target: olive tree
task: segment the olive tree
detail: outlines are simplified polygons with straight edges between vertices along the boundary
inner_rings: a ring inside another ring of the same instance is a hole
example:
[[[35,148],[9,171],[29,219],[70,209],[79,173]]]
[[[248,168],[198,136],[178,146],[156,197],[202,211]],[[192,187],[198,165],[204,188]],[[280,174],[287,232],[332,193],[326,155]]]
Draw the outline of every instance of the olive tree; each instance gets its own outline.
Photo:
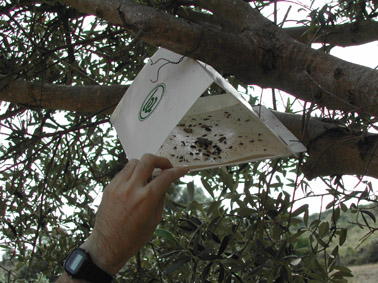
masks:
[[[342,60],[329,54],[335,46],[348,47],[372,42],[378,38],[378,1],[348,0],[309,1],[308,6],[298,1],[287,1],[293,6],[282,12],[280,8],[286,1],[198,0],[77,0],[47,1],[19,0],[0,3],[0,68],[1,198],[0,207],[1,247],[5,251],[2,276],[10,281],[19,279],[54,278],[62,272],[61,264],[67,253],[89,235],[93,226],[96,207],[104,187],[128,161],[109,121],[109,116],[146,61],[160,46],[213,66],[238,89],[245,91],[252,103],[258,103],[264,97],[271,96],[274,114],[307,148],[307,152],[294,158],[270,160],[191,173],[203,186],[197,187],[198,182],[177,183],[167,197],[165,217],[149,244],[133,258],[118,276],[119,281],[135,279],[139,282],[318,282],[344,282],[350,271],[341,264],[338,249],[347,239],[347,229],[337,224],[340,214],[348,210],[355,212],[360,226],[368,229],[368,236],[374,232],[375,214],[359,206],[360,200],[377,201],[372,184],[363,177],[378,177],[376,118],[378,111],[378,71]],[[295,193],[301,189],[309,199],[316,194],[307,182],[315,177],[322,180],[333,199],[326,207],[332,209],[332,218],[328,220],[309,220],[308,205],[297,207]],[[343,175],[353,175],[361,179],[363,190],[344,187]],[[277,106],[279,92],[286,93],[287,101],[283,107]],[[291,17],[291,9],[300,10],[302,18]],[[254,86],[264,88],[262,94],[254,91]],[[197,191],[206,190],[206,196],[198,197]]]

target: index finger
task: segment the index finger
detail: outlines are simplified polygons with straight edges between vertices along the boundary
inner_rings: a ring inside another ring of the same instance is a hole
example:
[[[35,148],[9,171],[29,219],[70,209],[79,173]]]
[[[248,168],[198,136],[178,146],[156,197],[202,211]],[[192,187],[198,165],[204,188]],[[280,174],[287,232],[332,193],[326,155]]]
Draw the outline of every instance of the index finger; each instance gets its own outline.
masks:
[[[144,154],[138,163],[135,169],[131,178],[130,177],[130,181],[135,182],[135,181],[139,183],[146,184],[148,179],[152,176],[152,173],[155,168],[160,168],[158,169],[164,170],[169,169],[173,167],[170,161],[166,158],[150,154]]]
[[[146,188],[149,190],[150,194],[156,196],[155,200],[159,200],[166,192],[169,187],[173,182],[179,178],[184,176],[185,175],[189,172],[189,168],[187,167],[175,167],[164,171],[147,185]],[[154,197],[150,199],[154,200]]]

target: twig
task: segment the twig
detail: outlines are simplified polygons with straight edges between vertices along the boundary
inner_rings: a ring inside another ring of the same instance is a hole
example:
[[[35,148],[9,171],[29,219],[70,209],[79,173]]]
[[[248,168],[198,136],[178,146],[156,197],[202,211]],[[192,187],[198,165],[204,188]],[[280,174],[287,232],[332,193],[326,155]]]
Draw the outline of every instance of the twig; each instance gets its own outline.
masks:
[[[58,148],[61,141],[61,136],[57,141],[56,146],[55,144],[55,149],[49,163],[45,177],[43,181],[43,188],[41,194],[41,199],[39,207],[39,217],[34,239],[33,242],[33,246],[29,262],[29,264],[28,268],[26,272],[25,278],[27,278],[29,273],[32,266],[33,261],[37,244],[37,239],[38,241],[40,231],[43,225],[44,219],[44,212],[43,212],[45,201],[45,196],[47,185],[47,179],[49,176],[50,169],[52,168],[52,164],[58,151]]]

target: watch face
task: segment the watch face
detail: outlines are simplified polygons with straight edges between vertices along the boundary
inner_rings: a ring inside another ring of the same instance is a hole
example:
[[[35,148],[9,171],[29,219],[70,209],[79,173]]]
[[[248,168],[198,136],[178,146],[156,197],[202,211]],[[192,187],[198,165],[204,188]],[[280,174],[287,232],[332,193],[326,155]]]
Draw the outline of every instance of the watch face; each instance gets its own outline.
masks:
[[[75,250],[74,250],[65,263],[65,268],[68,274],[73,275],[75,275],[79,273],[81,267],[85,261],[87,257],[84,251],[77,249]]]

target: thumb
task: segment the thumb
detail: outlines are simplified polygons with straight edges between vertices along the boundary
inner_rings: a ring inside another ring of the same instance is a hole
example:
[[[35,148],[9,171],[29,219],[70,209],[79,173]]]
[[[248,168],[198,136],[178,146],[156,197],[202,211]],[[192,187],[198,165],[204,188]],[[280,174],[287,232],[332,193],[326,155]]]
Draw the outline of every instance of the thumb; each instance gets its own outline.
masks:
[[[160,199],[165,193],[169,187],[172,183],[174,181],[181,177],[185,176],[189,171],[189,167],[174,167],[176,168],[172,168],[164,170],[163,170],[161,174],[151,181],[147,186],[150,187],[150,192],[154,194],[156,194],[157,199]]]

